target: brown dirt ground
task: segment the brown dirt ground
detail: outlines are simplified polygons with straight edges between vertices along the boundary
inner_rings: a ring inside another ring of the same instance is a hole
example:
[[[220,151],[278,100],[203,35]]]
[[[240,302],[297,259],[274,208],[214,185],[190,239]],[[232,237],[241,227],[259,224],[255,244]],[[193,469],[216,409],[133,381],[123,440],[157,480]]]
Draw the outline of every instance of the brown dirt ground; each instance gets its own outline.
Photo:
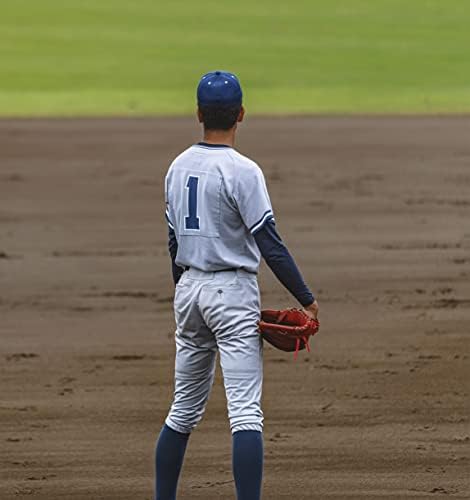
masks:
[[[267,346],[265,360],[265,499],[470,498],[470,118],[306,118],[249,119],[242,129],[238,148],[258,161],[265,170],[280,230],[318,296],[321,307],[322,332],[314,341],[312,354],[302,353],[299,362]],[[173,339],[172,293],[162,199],[162,181],[170,159],[199,136],[193,119],[0,120],[0,499],[151,500],[152,494],[154,441],[166,413],[172,394]],[[181,499],[233,499],[230,458],[230,437],[219,374],[205,418],[191,438],[180,485]],[[261,273],[264,307],[294,304],[264,267]]]

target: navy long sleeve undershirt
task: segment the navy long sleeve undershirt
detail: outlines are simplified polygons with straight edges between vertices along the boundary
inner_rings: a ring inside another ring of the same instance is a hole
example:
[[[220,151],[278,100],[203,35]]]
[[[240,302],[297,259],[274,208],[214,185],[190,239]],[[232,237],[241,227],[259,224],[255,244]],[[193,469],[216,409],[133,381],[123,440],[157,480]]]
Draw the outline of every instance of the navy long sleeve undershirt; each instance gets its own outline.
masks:
[[[315,299],[313,295],[305,283],[299,270],[295,262],[281,238],[276,229],[274,219],[269,219],[254,235],[255,240],[261,253],[267,264],[277,278],[283,285],[298,301],[303,306],[307,306],[313,303]]]
[[[178,246],[176,235],[173,229],[169,227],[169,239],[168,244],[169,252],[171,257],[172,265],[172,271],[173,279],[176,286],[183,273],[184,269],[176,264],[175,262],[177,254]]]
[[[305,283],[299,270],[294,260],[283,242],[276,229],[274,219],[269,219],[254,235],[255,240],[261,253],[267,264],[277,278],[284,286],[298,301],[303,306],[307,306],[313,303],[314,297]],[[175,263],[178,247],[176,236],[173,229],[169,228],[169,241],[168,245],[172,263],[172,272],[175,285],[177,284],[184,270]]]

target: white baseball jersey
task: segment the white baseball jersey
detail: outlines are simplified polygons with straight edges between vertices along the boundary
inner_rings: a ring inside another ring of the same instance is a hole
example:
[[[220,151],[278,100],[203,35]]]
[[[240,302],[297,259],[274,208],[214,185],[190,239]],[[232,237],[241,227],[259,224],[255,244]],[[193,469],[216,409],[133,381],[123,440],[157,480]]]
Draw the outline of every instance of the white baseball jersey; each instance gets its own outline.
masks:
[[[178,250],[175,262],[181,267],[189,267],[208,272],[230,269],[241,269],[254,273],[258,272],[260,261],[260,253],[253,236],[273,214],[272,208],[263,174],[257,164],[228,146],[210,146],[202,144],[193,145],[177,157],[170,166],[165,182],[166,217],[169,225],[175,232],[178,243]]]

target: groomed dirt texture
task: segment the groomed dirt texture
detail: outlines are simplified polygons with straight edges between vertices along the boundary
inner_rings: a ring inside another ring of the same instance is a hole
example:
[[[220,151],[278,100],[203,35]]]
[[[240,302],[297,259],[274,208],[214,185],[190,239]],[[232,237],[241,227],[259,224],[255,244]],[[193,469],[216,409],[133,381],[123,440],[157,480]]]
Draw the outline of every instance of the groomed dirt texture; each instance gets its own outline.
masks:
[[[310,353],[302,352],[299,358],[265,347],[265,499],[309,499],[470,498],[470,118],[332,118],[299,118],[248,118],[241,128],[238,148],[261,165],[266,175],[280,231],[320,301],[322,327]],[[163,179],[170,160],[200,136],[195,119],[6,120],[0,122],[0,499],[150,500],[152,496],[154,444],[172,397],[174,342],[173,295],[164,218]],[[205,418],[191,437],[180,485],[180,499],[232,499],[231,442],[219,372]],[[263,266],[260,278],[264,307],[284,307],[296,304]]]

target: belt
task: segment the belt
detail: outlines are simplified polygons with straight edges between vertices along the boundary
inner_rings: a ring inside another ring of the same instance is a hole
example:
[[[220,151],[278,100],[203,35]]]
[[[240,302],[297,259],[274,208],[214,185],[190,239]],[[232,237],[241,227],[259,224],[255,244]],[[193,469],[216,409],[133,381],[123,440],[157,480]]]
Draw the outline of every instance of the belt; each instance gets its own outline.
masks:
[[[240,268],[224,268],[226,269],[221,269],[214,271],[209,271],[212,272],[235,272]],[[190,266],[187,266],[183,269],[186,271],[187,271],[191,269]]]

